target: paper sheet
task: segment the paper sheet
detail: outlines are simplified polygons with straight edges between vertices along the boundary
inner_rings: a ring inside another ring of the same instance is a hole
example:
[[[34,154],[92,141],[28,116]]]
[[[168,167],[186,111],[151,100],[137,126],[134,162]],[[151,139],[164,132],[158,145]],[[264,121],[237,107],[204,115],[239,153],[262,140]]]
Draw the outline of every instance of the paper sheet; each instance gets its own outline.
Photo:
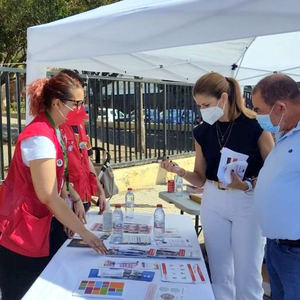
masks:
[[[231,175],[232,169],[242,180],[243,178],[248,165],[247,160],[249,156],[245,154],[233,151],[228,148],[224,147],[221,151],[221,157],[219,165],[217,174],[218,178],[222,183],[225,186],[229,185],[232,181],[232,177]]]

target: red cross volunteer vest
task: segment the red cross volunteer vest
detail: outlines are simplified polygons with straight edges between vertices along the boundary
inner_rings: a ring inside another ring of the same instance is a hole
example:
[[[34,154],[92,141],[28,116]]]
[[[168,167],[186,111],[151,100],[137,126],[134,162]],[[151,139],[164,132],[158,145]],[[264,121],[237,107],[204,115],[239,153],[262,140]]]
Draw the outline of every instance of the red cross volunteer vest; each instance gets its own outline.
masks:
[[[97,189],[97,180],[96,175],[90,172],[89,159],[88,153],[89,137],[87,136],[83,121],[77,125],[72,126],[77,126],[78,130],[78,134],[75,134],[73,129],[71,125],[65,123],[60,126],[61,134],[65,144],[68,158],[68,164],[69,182],[72,183],[74,188],[80,196],[83,201],[90,201],[92,195],[96,195]]]
[[[44,113],[42,113],[35,118],[23,131],[19,136],[17,141],[13,158],[10,165],[7,177],[0,188],[0,244],[10,250],[22,255],[32,257],[43,257],[49,255],[49,239],[52,214],[49,210],[46,205],[42,204],[35,193],[30,172],[30,168],[25,165],[22,160],[21,149],[21,141],[34,136],[44,136],[50,139],[54,144],[56,151],[56,172],[58,193],[60,193],[64,180],[64,156],[54,128],[52,127]]]

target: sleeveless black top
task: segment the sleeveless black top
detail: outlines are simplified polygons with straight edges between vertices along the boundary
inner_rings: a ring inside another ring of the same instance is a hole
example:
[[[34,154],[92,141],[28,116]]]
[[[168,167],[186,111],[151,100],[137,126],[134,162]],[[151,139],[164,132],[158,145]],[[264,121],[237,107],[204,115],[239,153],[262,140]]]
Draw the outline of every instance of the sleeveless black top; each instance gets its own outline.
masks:
[[[263,164],[263,160],[258,147],[258,140],[263,131],[256,119],[251,119],[242,114],[233,122],[232,128],[230,128],[232,122],[222,122],[218,121],[212,125],[203,122],[194,128],[193,133],[195,139],[201,147],[206,163],[206,178],[210,180],[218,181],[217,173],[221,155],[220,151],[221,149],[219,141],[220,141],[220,133],[224,134],[224,140],[226,143],[224,146],[234,151],[249,155],[248,161],[248,166],[246,170],[245,177],[257,177],[260,170]]]

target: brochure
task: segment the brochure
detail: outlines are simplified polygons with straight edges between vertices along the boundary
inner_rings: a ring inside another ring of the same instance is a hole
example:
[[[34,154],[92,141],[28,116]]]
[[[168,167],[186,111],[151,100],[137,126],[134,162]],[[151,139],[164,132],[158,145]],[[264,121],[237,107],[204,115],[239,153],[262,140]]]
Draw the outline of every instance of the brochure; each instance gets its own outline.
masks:
[[[83,298],[89,297],[97,299],[107,298],[114,299],[124,299],[125,297],[126,286],[125,282],[121,281],[114,281],[104,280],[106,281],[98,280],[93,280],[89,279],[83,279],[77,284],[75,289],[71,295],[79,297],[85,297]]]
[[[248,165],[247,160],[249,156],[248,155],[233,151],[228,148],[224,147],[221,151],[221,157],[219,165],[217,174],[218,178],[222,184],[226,187],[228,185],[232,182],[232,171],[234,171],[242,180],[243,178]]]
[[[125,222],[123,225],[123,231],[124,233],[141,234],[149,234],[151,231],[152,227],[149,225],[145,224],[141,224]],[[90,227],[91,231],[103,231],[103,224],[101,223],[95,223]]]
[[[117,279],[130,280],[145,281],[150,282],[153,280],[155,273],[154,271],[143,270],[133,269],[120,268],[110,267],[104,267],[106,268],[92,269],[90,270],[88,278],[112,278]]]
[[[205,278],[203,274],[199,264],[194,264],[172,261],[174,262],[165,262],[160,264],[160,265],[162,280],[163,281],[178,283],[203,283],[205,282]]]

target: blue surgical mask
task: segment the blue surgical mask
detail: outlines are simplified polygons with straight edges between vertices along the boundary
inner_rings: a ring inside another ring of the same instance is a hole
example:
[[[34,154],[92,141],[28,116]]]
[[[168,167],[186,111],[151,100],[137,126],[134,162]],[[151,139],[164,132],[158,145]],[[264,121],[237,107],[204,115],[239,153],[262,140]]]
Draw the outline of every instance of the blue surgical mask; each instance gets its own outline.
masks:
[[[273,125],[273,123],[271,121],[270,116],[273,111],[274,105],[273,106],[269,114],[267,114],[257,115],[256,118],[258,122],[263,129],[272,133],[275,133],[280,132],[280,125],[283,117],[283,113],[280,120],[278,124],[279,125]]]
[[[256,118],[258,122],[263,129],[272,133],[279,132],[279,125],[276,126],[272,124],[271,119],[270,121],[270,116],[269,114],[266,114],[262,115],[257,115]]]

